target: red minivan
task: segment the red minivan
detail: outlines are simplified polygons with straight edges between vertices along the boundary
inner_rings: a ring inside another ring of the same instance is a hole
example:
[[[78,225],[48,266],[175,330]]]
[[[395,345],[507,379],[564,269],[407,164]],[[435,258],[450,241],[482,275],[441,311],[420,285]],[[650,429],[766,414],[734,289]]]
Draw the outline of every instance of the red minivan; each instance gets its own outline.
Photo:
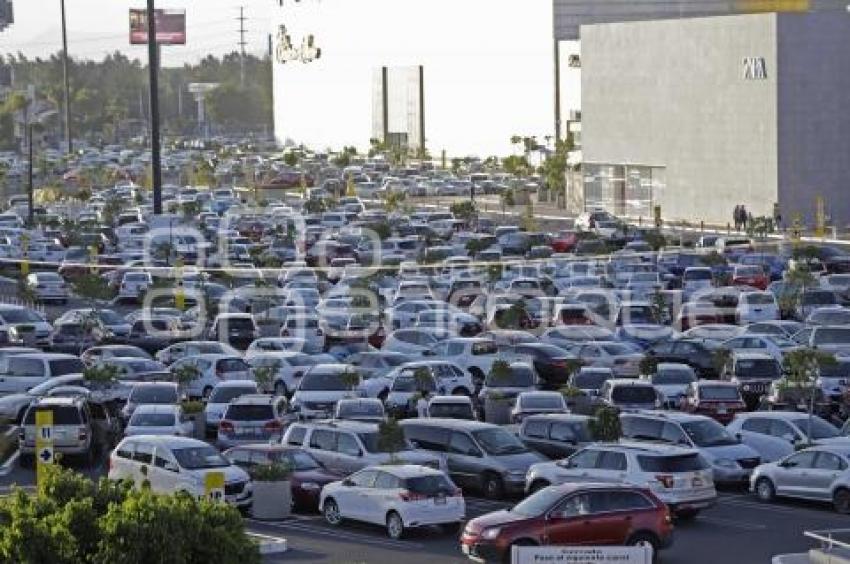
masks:
[[[468,522],[461,535],[461,550],[470,559],[487,562],[511,562],[511,546],[548,545],[634,545],[644,543],[651,544],[655,552],[670,547],[673,539],[673,527],[670,513],[666,505],[647,489],[632,486],[604,484],[573,483],[547,487],[530,496],[512,508],[483,515]]]
[[[708,416],[725,425],[731,422],[735,414],[747,410],[738,385],[734,383],[708,380],[702,380],[690,383],[681,399],[680,409],[685,412]]]

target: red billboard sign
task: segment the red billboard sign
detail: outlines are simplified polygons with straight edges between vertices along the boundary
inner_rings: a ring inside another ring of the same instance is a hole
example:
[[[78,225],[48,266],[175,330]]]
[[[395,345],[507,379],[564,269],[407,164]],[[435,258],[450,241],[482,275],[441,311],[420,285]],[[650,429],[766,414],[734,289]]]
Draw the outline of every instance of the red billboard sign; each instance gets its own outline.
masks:
[[[186,10],[169,10],[157,9],[155,11],[156,43],[164,45],[186,45]],[[148,44],[148,30],[147,11],[143,9],[130,9],[130,44],[135,45]]]

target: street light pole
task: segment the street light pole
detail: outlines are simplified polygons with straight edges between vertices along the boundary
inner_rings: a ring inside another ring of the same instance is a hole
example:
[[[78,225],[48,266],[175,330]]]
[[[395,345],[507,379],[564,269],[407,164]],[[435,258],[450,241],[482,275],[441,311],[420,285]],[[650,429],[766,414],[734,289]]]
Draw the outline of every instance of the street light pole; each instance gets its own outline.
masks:
[[[147,0],[148,46],[149,64],[150,100],[151,163],[152,173],[153,203],[153,214],[162,215],[162,185],[161,162],[158,91],[158,45],[156,39],[156,29],[154,0]]]
[[[27,127],[28,147],[28,218],[27,223],[28,227],[33,227],[34,212],[33,208],[34,204],[33,165],[33,125],[28,115],[26,127]]]
[[[63,58],[64,101],[65,129],[67,152],[72,154],[73,150],[70,102],[69,72],[68,71],[68,56],[66,19],[65,0],[60,0],[62,30]]]

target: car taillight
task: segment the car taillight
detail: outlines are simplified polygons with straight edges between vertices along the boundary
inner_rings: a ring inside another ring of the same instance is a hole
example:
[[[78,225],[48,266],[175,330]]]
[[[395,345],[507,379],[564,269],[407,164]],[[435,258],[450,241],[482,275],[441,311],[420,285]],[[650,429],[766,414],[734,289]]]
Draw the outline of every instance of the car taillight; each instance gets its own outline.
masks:
[[[219,432],[227,434],[229,433],[233,433],[235,429],[233,423],[227,420],[222,420],[219,424]]]
[[[402,501],[408,502],[415,501],[419,501],[427,499],[426,495],[416,493],[408,491],[403,491],[398,495]]]
[[[281,422],[276,420],[275,420],[267,422],[264,426],[265,430],[273,432],[280,431],[282,427]]]
[[[81,427],[78,431],[78,440],[83,441],[87,439],[88,434],[86,429]]]
[[[675,478],[670,475],[656,475],[654,478],[666,488],[672,488],[675,482]]]

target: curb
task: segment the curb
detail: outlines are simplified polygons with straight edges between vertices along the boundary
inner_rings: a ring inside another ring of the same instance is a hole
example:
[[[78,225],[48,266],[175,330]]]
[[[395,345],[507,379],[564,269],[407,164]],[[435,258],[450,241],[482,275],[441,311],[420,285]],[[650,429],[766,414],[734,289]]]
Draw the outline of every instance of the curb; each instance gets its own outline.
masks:
[[[260,554],[264,556],[280,554],[284,553],[288,551],[288,544],[287,539],[281,537],[277,537],[256,533],[249,532],[245,533],[259,545]]]

